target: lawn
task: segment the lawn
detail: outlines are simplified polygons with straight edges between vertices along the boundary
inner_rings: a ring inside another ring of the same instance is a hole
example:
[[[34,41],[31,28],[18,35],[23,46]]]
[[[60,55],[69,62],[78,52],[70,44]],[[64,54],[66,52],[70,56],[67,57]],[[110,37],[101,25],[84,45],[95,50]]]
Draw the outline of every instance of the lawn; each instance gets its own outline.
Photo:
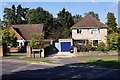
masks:
[[[25,57],[26,53],[7,53],[9,57],[10,56],[18,56],[20,57],[13,58],[16,60],[29,62],[33,62],[37,63],[42,62],[50,62],[48,59],[44,58],[31,58]]]
[[[25,61],[38,63],[41,62],[50,62],[48,59],[44,58],[17,58],[17,60]]]
[[[99,67],[110,68],[117,68],[118,69],[119,68],[120,70],[120,61],[118,56],[98,56],[92,57],[94,56],[90,57],[78,57],[78,58],[81,62],[88,63],[88,64],[95,65]]]
[[[78,57],[78,59],[82,62],[91,62],[99,60],[108,61],[112,61],[110,60],[114,61],[118,61],[118,59],[119,61],[118,56],[90,56],[86,57],[87,56],[83,57]]]

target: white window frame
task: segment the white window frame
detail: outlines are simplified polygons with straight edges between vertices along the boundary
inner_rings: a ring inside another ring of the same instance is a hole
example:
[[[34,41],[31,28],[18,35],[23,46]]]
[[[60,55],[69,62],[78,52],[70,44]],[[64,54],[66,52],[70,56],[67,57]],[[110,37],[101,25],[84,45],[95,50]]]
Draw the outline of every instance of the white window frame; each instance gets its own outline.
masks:
[[[82,33],[82,29],[77,29],[77,34],[81,34]]]
[[[98,28],[93,28],[95,29],[91,29],[91,34],[98,33],[100,33],[100,29]]]

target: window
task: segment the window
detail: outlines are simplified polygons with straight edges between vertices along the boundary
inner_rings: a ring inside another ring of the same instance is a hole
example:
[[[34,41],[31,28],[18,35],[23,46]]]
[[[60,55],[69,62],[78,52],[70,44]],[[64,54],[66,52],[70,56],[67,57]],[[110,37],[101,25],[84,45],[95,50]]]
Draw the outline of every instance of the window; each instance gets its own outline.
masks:
[[[91,32],[91,34],[98,33],[100,33],[100,29],[92,29]]]
[[[93,40],[93,46],[98,46],[98,40]]]
[[[83,29],[77,29],[77,34],[81,34],[82,30]]]

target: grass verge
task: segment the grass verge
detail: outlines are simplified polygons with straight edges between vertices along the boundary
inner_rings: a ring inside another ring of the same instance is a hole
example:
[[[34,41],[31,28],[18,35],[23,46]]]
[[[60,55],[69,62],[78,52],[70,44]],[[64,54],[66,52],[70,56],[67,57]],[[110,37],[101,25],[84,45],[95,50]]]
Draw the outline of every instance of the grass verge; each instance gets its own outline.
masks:
[[[26,55],[26,53],[22,53],[14,52],[12,53],[6,53],[7,56],[22,56]]]
[[[17,60],[25,61],[38,63],[41,62],[48,62],[46,63],[50,62],[48,59],[44,58],[17,58]]]
[[[78,59],[82,62],[89,63],[87,64],[95,65],[100,67],[109,68],[115,68],[120,69],[120,61],[118,56],[99,56],[95,57],[91,56],[93,57],[78,57]]]

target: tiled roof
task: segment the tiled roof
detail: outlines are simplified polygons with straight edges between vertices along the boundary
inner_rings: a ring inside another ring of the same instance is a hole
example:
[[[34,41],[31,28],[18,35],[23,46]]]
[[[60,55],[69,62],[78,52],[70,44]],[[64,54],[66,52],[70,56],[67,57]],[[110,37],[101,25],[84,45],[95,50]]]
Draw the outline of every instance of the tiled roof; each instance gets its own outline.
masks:
[[[29,35],[33,33],[40,33],[40,35],[43,31],[43,24],[22,24],[20,25],[12,25],[11,27],[22,37],[26,40],[30,40],[30,39]]]
[[[83,18],[83,19],[79,21],[70,28],[97,28],[95,27],[100,28],[107,28],[107,26],[98,20],[94,18],[90,15],[88,15]]]

